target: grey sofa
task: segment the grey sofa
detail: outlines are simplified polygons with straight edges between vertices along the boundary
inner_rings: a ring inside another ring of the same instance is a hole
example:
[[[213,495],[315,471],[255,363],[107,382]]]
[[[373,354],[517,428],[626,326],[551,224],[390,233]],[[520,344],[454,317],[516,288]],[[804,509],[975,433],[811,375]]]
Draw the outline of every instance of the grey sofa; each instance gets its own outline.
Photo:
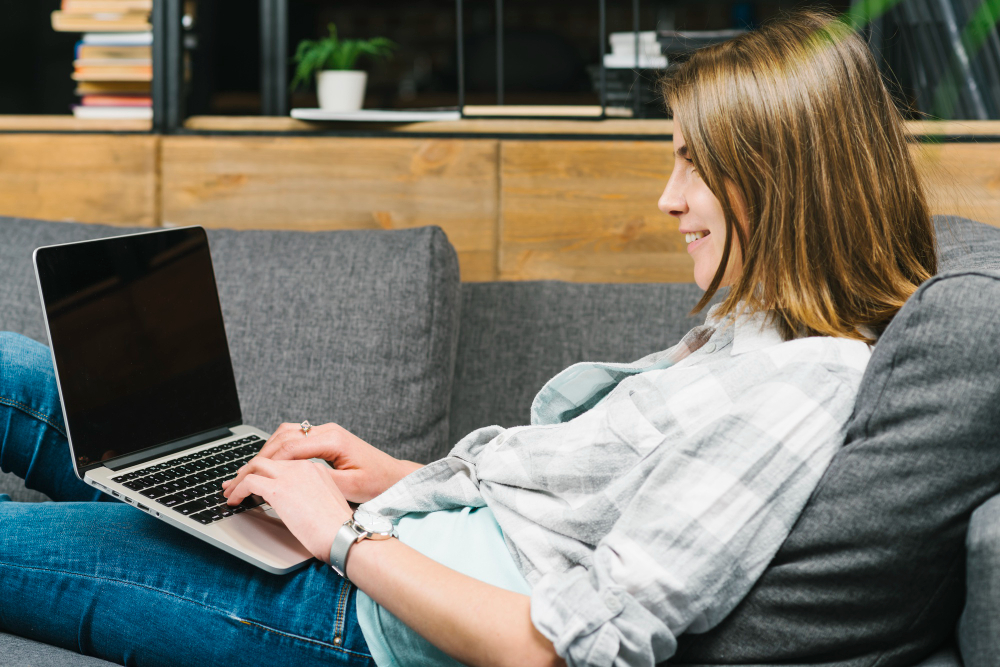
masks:
[[[1000,230],[960,218],[937,218],[942,275],[928,282],[909,302],[876,346],[844,444],[796,526],[756,587],[723,623],[706,634],[683,636],[674,665],[793,665],[942,667],[1000,665],[1000,497],[1000,454]],[[282,421],[337,421],[397,456],[425,461],[440,457],[465,433],[484,424],[523,424],[534,392],[558,370],[582,359],[630,360],[669,346],[702,318],[688,316],[700,292],[688,284],[459,283],[455,253],[439,229],[323,233],[211,231],[210,238],[245,422],[267,429]],[[29,258],[36,246],[122,233],[121,228],[0,218],[0,328],[46,340]],[[59,648],[20,637],[5,619],[0,596],[0,665],[113,665],[78,654],[72,637]],[[11,475],[0,473],[0,491],[19,501],[47,501]]]

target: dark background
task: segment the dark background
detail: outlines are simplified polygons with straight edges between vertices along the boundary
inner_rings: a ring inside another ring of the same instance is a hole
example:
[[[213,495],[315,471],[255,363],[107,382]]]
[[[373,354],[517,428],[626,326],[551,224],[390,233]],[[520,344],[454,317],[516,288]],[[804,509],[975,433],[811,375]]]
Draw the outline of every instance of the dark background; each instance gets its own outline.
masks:
[[[291,0],[289,8],[289,57],[300,40],[325,36],[327,23],[335,22],[343,38],[387,37],[401,45],[395,57],[386,63],[362,62],[360,66],[370,72],[366,108],[453,106],[458,102],[454,0]],[[586,67],[598,63],[598,2],[568,2],[564,0],[504,0],[506,104],[594,104],[599,102]],[[68,114],[75,99],[71,80],[73,48],[80,35],[53,32],[48,15],[60,6],[59,0],[0,0],[0,60],[5,64],[0,81],[0,114]],[[258,3],[251,0],[200,0],[197,4],[197,48],[192,52],[193,76],[188,104],[188,114],[260,114],[260,23]],[[752,26],[784,9],[811,3],[774,0],[750,2],[712,0],[642,0],[640,28],[708,29]],[[467,103],[495,104],[495,6],[493,0],[466,0]],[[608,32],[632,30],[632,0],[608,0]],[[312,90],[295,92],[291,107],[316,106]],[[843,11],[847,2],[832,5]]]

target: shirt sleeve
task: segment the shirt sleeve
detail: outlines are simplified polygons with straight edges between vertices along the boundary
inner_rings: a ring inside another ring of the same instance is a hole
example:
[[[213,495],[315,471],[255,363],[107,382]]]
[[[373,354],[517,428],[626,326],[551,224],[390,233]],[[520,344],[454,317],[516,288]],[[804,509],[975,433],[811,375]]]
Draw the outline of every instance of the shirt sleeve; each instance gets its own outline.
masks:
[[[726,386],[725,395],[720,396],[717,382],[710,394],[700,395],[694,387],[685,398],[694,408],[677,442],[661,442],[659,455],[645,457],[653,467],[587,562],[542,576],[532,589],[531,614],[533,622],[570,666],[655,665],[673,656],[682,632],[704,632],[719,623],[750,590],[781,545],[842,441],[860,380],[859,372],[840,373],[817,364],[803,364],[741,387]],[[640,397],[626,394],[628,419],[645,419]],[[692,416],[706,410],[716,412],[695,424]],[[613,421],[621,411],[610,405],[608,419]]]

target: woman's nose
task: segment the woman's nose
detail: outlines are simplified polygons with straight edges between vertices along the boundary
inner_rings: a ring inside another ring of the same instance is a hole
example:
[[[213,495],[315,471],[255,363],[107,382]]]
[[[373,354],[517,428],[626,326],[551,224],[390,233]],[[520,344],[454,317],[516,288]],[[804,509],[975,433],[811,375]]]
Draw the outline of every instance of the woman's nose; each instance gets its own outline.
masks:
[[[677,183],[675,178],[671,177],[668,181],[662,194],[658,202],[658,208],[662,212],[675,217],[678,217],[687,211],[687,207],[686,202]]]

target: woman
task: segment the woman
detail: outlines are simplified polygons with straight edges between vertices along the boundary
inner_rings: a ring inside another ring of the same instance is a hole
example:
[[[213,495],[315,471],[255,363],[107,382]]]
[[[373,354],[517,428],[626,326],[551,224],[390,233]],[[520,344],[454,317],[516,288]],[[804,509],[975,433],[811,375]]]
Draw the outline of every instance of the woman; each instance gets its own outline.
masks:
[[[744,597],[776,552],[841,442],[873,341],[919,284],[936,272],[933,229],[907,148],[902,124],[865,45],[844,25],[821,13],[801,13],[694,55],[666,84],[666,97],[675,114],[675,166],[660,201],[660,210],[679,218],[705,305],[722,286],[729,294],[677,346],[630,364],[579,364],[555,376],[535,398],[530,427],[481,429],[464,438],[446,459],[423,466],[394,459],[331,423],[310,432],[286,423],[224,489],[232,505],[253,493],[262,495],[319,561],[346,560],[347,581],[320,563],[280,578],[238,562],[118,503],[0,504],[0,629],[130,664],[371,664],[449,664],[451,658],[473,665],[653,665],[673,655],[678,634],[711,629]],[[1,464],[58,500],[99,500],[71,471],[47,351],[9,334],[0,345]],[[398,521],[399,539],[363,540],[346,549],[335,538],[352,515],[348,500]],[[308,460],[322,456],[333,468]]]

